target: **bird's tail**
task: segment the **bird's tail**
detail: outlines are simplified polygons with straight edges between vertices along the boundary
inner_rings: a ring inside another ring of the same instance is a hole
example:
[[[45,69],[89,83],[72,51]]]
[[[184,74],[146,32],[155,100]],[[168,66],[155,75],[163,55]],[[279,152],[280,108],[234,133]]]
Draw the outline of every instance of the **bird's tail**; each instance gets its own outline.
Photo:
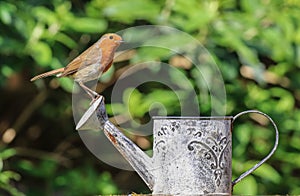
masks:
[[[59,74],[63,72],[64,70],[64,68],[61,68],[57,69],[47,72],[41,74],[34,77],[29,80],[31,81],[35,81],[35,80],[50,76]]]

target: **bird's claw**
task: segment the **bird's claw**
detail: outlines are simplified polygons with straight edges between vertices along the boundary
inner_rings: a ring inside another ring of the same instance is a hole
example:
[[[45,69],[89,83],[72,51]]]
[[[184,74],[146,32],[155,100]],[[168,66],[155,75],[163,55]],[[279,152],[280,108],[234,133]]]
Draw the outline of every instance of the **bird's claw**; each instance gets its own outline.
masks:
[[[93,96],[91,103],[90,101],[90,105],[91,105],[97,100],[102,96],[96,93],[95,95],[94,93],[94,98]]]

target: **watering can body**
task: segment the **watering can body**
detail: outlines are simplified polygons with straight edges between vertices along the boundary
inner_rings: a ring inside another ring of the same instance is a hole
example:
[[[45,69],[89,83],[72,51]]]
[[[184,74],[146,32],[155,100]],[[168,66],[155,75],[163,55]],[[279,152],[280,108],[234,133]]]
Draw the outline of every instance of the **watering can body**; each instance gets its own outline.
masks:
[[[259,111],[253,110],[242,112],[235,116],[207,117],[154,117],[153,133],[154,137],[153,150],[153,156],[150,157],[146,154],[134,143],[129,139],[113,124],[109,121],[107,117],[103,98],[99,98],[89,109],[83,116],[77,125],[76,129],[81,130],[87,128],[92,121],[93,126],[104,131],[105,135],[131,165],[134,169],[145,182],[153,194],[158,194],[175,195],[180,194],[207,195],[231,195],[233,186],[260,166],[269,159],[276,149],[278,144],[278,130],[273,120],[267,115]],[[231,164],[232,156],[232,126],[235,119],[240,116],[248,113],[257,113],[268,118],[274,126],[276,135],[274,146],[270,153],[266,157],[236,179],[231,182],[232,174]]]

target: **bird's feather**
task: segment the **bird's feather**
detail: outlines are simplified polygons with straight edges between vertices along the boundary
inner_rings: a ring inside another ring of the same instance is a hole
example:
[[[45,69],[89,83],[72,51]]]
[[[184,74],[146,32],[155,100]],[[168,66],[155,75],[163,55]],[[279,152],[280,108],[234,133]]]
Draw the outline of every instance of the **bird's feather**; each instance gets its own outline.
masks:
[[[58,75],[58,76],[63,72],[65,68],[58,68],[60,69],[56,69],[45,73],[43,73],[32,78],[31,79],[30,81],[34,81],[38,79],[39,79],[53,75]]]
[[[100,43],[101,39],[94,44],[82,53],[67,65],[64,70],[60,76],[61,77],[73,74],[74,73],[80,69],[83,69],[88,66],[92,64],[99,63],[99,67],[100,67],[100,63],[102,56],[102,52],[100,47]]]

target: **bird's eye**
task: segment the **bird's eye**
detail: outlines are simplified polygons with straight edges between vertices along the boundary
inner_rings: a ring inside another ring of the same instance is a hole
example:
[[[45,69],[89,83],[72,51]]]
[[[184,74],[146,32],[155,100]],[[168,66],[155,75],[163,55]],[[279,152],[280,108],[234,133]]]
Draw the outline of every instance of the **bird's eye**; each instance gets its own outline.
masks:
[[[112,34],[110,37],[109,35],[109,39],[113,39],[113,38]]]

